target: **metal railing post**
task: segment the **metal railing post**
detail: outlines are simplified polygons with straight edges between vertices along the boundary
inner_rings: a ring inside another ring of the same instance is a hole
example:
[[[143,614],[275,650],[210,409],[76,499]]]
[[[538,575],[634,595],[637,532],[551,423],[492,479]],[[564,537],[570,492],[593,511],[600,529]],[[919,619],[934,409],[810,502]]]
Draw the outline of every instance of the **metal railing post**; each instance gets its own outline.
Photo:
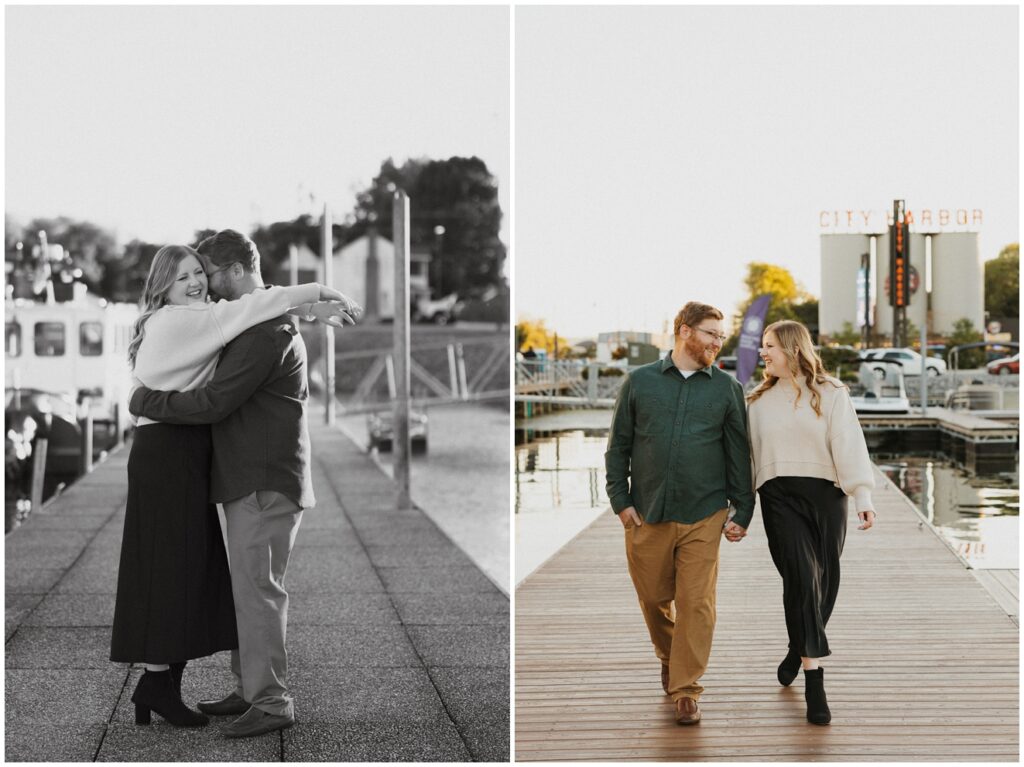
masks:
[[[409,199],[402,189],[395,192],[393,203],[394,283],[393,355],[395,374],[396,396],[393,402],[393,428],[394,478],[399,490],[397,504],[399,510],[411,508],[410,483],[410,457],[411,449],[410,426],[410,345],[411,341],[410,324],[409,279],[410,264]]]
[[[48,448],[48,438],[37,438],[34,445],[30,495],[30,506],[32,514],[38,512],[42,505],[42,501]]]
[[[335,382],[335,355],[334,330],[332,326],[324,324],[324,331],[325,397],[325,424],[331,426],[335,424],[336,407]],[[321,250],[324,261],[324,284],[329,287],[333,287],[333,238],[331,214],[325,202],[322,223],[322,246]]]
[[[91,410],[91,399],[87,397],[83,399],[82,407],[85,414],[83,418],[79,419],[79,423],[81,430],[81,453],[80,469],[82,475],[91,473],[93,466],[93,443],[94,439],[93,430],[93,418]]]
[[[927,323],[924,323],[921,330],[921,348],[922,362],[920,387],[921,405],[922,414],[926,414],[928,401],[927,396],[928,384],[927,380],[928,376],[926,363],[927,359]]]

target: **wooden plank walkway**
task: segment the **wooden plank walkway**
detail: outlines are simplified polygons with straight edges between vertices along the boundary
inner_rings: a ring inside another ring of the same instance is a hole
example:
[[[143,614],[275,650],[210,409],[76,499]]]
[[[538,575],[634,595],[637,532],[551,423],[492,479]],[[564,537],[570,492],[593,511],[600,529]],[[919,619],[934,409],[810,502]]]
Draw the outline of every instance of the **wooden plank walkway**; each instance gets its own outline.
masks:
[[[1011,619],[1019,628],[1019,570],[1003,569],[993,569],[989,570],[971,570],[972,574],[987,590]]]
[[[780,579],[771,562],[758,512],[747,538],[737,545],[722,541],[716,636],[701,702],[703,722],[687,729],[674,724],[672,702],[660,689],[659,670],[626,568],[621,525],[609,511],[516,589],[516,659],[515,760],[520,761],[1017,761],[1019,752],[1018,627],[927,525],[923,525],[907,500],[880,475],[875,500],[881,517],[871,532],[858,531],[853,513],[843,560],[842,586],[828,632],[833,653],[823,664],[833,720],[828,728],[806,723],[802,679],[789,688],[779,687],[774,672],[786,649]]]

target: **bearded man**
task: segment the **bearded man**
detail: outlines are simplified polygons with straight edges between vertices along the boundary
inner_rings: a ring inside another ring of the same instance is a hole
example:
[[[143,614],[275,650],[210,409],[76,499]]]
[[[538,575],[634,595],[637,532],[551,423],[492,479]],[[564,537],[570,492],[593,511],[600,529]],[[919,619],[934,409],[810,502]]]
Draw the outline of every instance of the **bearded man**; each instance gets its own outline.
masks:
[[[624,527],[628,567],[661,669],[662,688],[674,699],[678,724],[694,724],[700,721],[699,698],[704,689],[699,682],[708,665],[715,622],[719,544],[722,534],[733,543],[742,539],[753,515],[754,501],[743,387],[733,377],[713,365],[724,339],[722,313],[712,306],[689,301],[674,318],[674,350],[663,359],[632,371],[625,379],[617,398],[605,456],[608,498]],[[736,512],[729,519],[730,501]]]

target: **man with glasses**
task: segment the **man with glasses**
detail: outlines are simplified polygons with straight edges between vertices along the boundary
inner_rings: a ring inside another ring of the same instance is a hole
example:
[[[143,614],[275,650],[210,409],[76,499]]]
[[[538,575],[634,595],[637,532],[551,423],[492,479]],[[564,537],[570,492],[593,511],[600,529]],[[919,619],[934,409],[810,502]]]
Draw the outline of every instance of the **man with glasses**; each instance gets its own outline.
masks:
[[[661,663],[662,689],[674,699],[678,724],[694,724],[700,721],[699,697],[704,688],[698,683],[708,664],[715,622],[719,542],[722,534],[732,542],[742,540],[753,514],[754,502],[743,388],[732,376],[712,365],[725,339],[722,313],[712,306],[689,301],[676,316],[674,324],[674,350],[663,359],[629,372],[618,394],[605,455],[608,497],[624,528],[628,566],[656,654]],[[736,512],[728,518],[730,501]]]
[[[224,504],[229,558],[240,649],[232,651],[231,665],[236,689],[222,699],[201,701],[198,708],[210,715],[242,715],[222,730],[229,737],[251,737],[289,727],[294,723],[294,703],[287,687],[286,627],[288,599],[283,580],[303,509],[314,505],[306,408],[308,394],[305,344],[290,317],[279,317],[252,327],[227,344],[218,361],[215,376],[202,388],[184,392],[165,392],[139,387],[132,392],[130,411],[162,422],[182,424],[212,423],[213,457],[210,501]],[[249,238],[235,230],[222,230],[196,246],[204,261],[210,291],[229,301],[264,288],[257,248]],[[339,324],[338,315],[357,317],[362,308],[347,298],[334,306],[321,302],[308,306],[308,314],[323,322]]]

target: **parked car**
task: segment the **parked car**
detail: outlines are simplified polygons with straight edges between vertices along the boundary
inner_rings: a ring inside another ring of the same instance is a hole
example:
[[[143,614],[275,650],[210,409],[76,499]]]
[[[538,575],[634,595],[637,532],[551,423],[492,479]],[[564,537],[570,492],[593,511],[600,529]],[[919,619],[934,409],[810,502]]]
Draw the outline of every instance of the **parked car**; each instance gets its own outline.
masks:
[[[419,298],[415,303],[412,314],[414,321],[423,322],[429,322],[439,325],[445,325],[456,322],[463,308],[463,303],[459,300],[458,293],[452,293],[439,299],[435,300],[424,297]]]
[[[723,370],[735,372],[737,370],[738,360],[736,356],[727,355],[727,356],[720,357],[716,360],[715,365]],[[765,367],[763,359],[758,356],[758,363],[757,367],[762,369]]]
[[[874,360],[897,363],[901,365],[905,375],[921,375],[922,363],[922,356],[911,348],[876,348],[863,350],[860,354],[862,360],[869,362]],[[947,373],[947,367],[944,360],[933,357],[928,357],[923,361],[928,375],[935,376]]]
[[[999,359],[990,362],[986,365],[989,374],[998,375],[1019,374],[1019,353],[1012,356]]]
[[[375,447],[380,452],[390,452],[393,447],[393,414],[389,411],[368,414],[367,425],[369,437],[369,447],[372,451]],[[410,415],[410,428],[411,448],[412,454],[423,454],[427,452],[428,416],[421,411],[411,410]]]

